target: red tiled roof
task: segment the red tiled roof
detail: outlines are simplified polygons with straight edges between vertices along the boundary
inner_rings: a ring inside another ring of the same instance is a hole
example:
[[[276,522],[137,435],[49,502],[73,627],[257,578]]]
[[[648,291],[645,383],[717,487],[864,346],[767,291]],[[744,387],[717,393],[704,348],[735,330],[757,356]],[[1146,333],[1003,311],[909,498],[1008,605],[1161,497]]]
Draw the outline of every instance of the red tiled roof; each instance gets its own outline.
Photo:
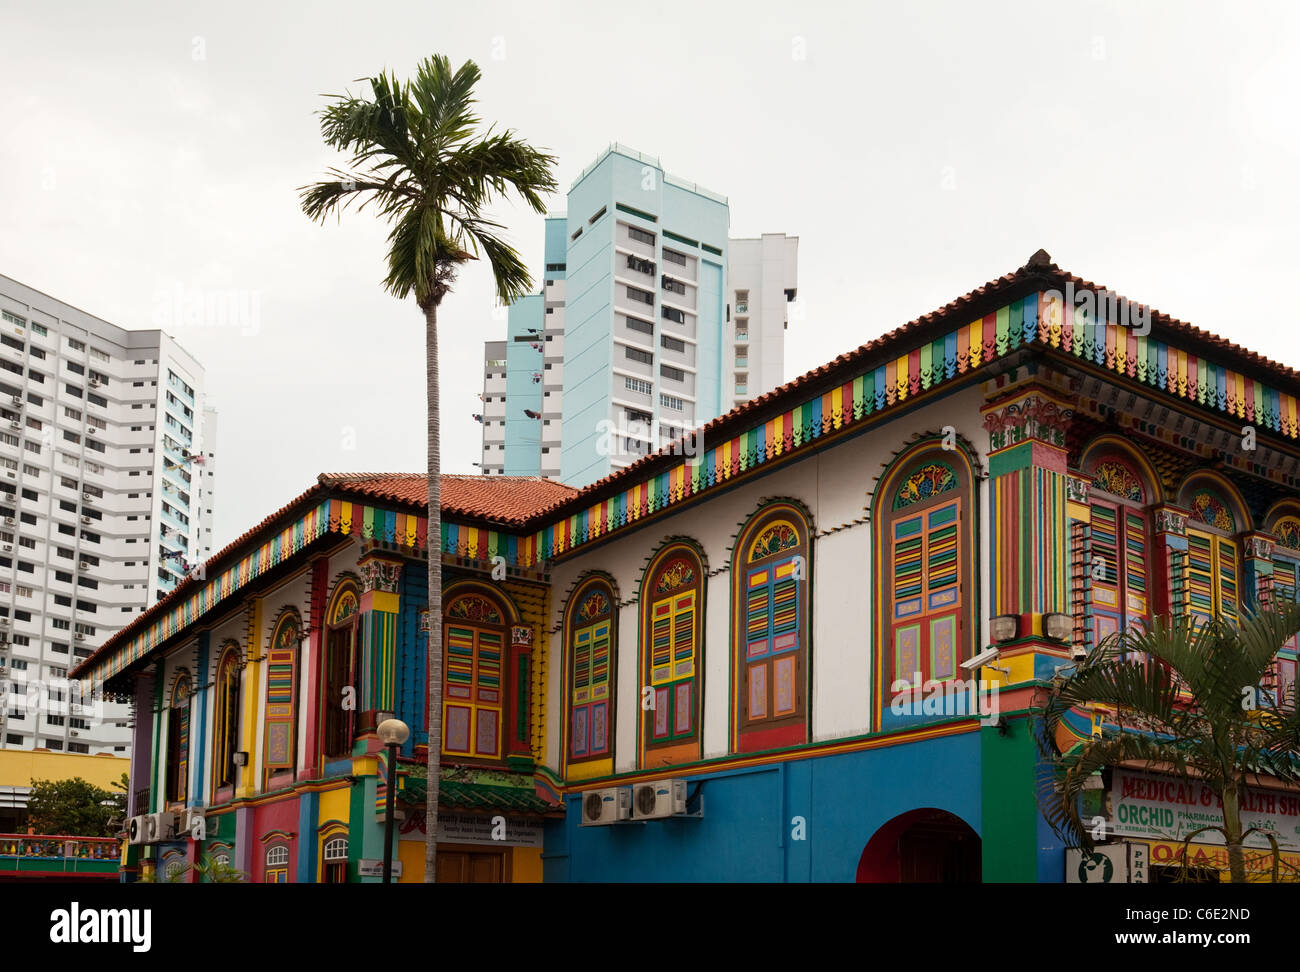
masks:
[[[542,477],[467,475],[444,474],[441,478],[442,498],[441,508],[444,515],[481,518],[507,525],[521,525],[528,515],[577,493],[576,489]],[[427,508],[427,478],[425,473],[369,473],[327,474],[318,475],[317,483],[249,529],[205,561],[202,576],[206,576],[218,564],[247,545],[254,538],[309,501],[336,491]],[[141,613],[75,668],[74,672],[88,666],[108,646],[129,637],[179,600],[188,596],[200,582],[187,576],[162,599]]]
[[[554,480],[535,476],[502,476],[443,474],[441,478],[441,509],[444,514],[489,520],[506,525],[521,525],[536,512],[576,495],[578,490]],[[425,473],[351,473],[347,474],[321,474],[319,481],[324,485],[374,498],[407,503],[426,507],[427,483]]]

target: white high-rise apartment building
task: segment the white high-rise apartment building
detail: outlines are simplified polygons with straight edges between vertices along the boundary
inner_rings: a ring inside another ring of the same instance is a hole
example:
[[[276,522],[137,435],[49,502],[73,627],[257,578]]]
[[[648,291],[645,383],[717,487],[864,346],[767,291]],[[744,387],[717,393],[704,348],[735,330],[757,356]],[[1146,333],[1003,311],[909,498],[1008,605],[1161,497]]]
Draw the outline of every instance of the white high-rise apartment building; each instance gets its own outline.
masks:
[[[732,239],[729,243],[729,281],[731,312],[724,343],[724,374],[730,385],[732,408],[784,384],[784,333],[788,325],[788,303],[796,299],[798,238],[779,233],[767,233],[756,239]]]
[[[214,485],[215,412],[204,404],[203,367],[161,330],[125,330],[0,275],[0,672],[11,691],[0,705],[0,748],[38,748],[85,753],[124,753],[129,746],[128,707],[107,703],[102,721],[58,714],[58,684],[71,668],[171,589],[211,551],[211,516]],[[38,704],[26,696],[34,682],[55,690]]]
[[[486,474],[499,474],[503,472],[505,439],[506,357],[507,345],[505,341],[485,341],[484,380],[480,418],[483,425],[481,471]]]

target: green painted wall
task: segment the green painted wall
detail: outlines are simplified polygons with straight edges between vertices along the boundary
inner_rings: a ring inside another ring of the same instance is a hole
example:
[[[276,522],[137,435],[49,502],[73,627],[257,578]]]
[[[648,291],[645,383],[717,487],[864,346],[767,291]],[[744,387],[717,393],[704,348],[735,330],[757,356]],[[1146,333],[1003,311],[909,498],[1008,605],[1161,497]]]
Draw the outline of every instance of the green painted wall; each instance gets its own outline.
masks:
[[[1024,718],[1008,720],[1009,733],[1001,735],[996,725],[980,728],[982,774],[982,881],[987,882],[1036,882],[1038,878],[1038,843],[1040,815],[1035,796],[1035,768],[1038,752],[1030,733],[1030,723]]]

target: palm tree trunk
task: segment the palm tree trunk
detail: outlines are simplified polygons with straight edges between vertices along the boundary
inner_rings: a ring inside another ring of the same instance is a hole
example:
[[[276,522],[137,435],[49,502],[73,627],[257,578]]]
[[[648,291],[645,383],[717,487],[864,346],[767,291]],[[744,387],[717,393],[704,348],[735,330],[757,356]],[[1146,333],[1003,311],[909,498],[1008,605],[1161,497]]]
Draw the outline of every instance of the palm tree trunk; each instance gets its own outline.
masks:
[[[443,664],[441,602],[442,575],[441,566],[440,463],[440,394],[436,304],[431,300],[426,310],[427,448],[428,511],[427,543],[428,559],[428,583],[427,722],[428,734],[427,757],[426,848],[425,882],[436,882],[437,831],[442,732],[442,698]]]
[[[1242,831],[1239,803],[1239,793],[1236,784],[1230,784],[1224,788],[1223,796],[1224,826],[1231,881],[1233,883],[1245,883],[1246,879],[1241,835]]]

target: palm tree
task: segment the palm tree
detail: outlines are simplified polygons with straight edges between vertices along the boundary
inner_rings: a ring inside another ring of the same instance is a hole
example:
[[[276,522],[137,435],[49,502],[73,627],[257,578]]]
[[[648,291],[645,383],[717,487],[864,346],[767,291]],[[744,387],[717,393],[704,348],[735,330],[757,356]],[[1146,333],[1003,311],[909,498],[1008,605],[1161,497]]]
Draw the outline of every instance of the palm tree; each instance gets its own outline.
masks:
[[[338,95],[320,114],[321,132],[326,145],[352,156],[345,169],[329,169],[326,179],[301,189],[301,208],[311,219],[321,221],[357,202],[359,211],[369,204],[391,225],[384,289],[401,300],[413,294],[425,320],[427,387],[428,557],[428,754],[426,882],[435,881],[437,816],[442,725],[442,631],[441,620],[439,378],[437,310],[465,261],[486,257],[500,301],[509,302],[529,293],[533,282],[518,253],[502,237],[503,226],[484,215],[484,208],[513,189],[537,214],[545,211],[544,195],[558,187],[551,170],[556,158],[531,147],[511,132],[480,131],[473,90],[481,72],[471,60],[453,72],[447,57],[435,54],[420,64],[413,82],[382,74],[367,79],[369,96]]]
[[[1056,676],[1041,711],[1039,741],[1047,770],[1040,781],[1040,801],[1049,824],[1067,844],[1093,851],[1092,834],[1081,818],[1080,797],[1090,776],[1106,767],[1136,761],[1152,770],[1200,780],[1219,798],[1223,809],[1223,825],[1200,828],[1185,836],[1184,849],[1200,832],[1216,831],[1224,837],[1233,883],[1246,881],[1243,842],[1256,830],[1243,828],[1240,803],[1248,784],[1267,774],[1291,783],[1300,780],[1296,758],[1300,750],[1300,722],[1293,693],[1287,700],[1263,689],[1280,646],[1300,630],[1300,606],[1288,602],[1273,609],[1246,612],[1239,624],[1182,617],[1159,619],[1146,630],[1132,629],[1110,636],[1073,670]],[[1100,705],[1114,710],[1118,729],[1061,752],[1056,731],[1072,708]],[[1273,874],[1276,881],[1279,854],[1272,834],[1265,834],[1273,848]]]

